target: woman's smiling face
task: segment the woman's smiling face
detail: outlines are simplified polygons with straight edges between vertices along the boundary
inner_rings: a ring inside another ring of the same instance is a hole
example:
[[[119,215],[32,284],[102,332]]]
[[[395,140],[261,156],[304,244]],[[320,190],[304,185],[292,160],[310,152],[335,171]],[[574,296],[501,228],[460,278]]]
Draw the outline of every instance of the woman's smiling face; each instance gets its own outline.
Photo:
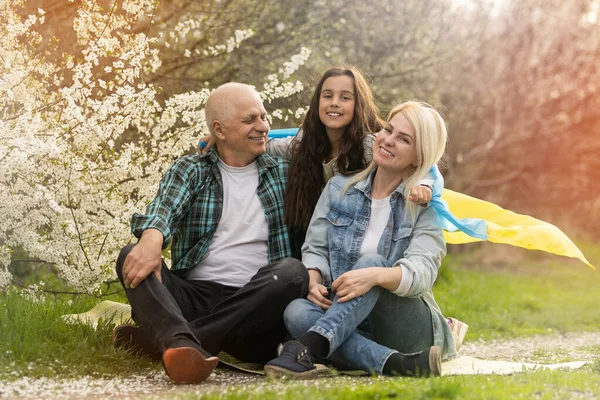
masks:
[[[386,124],[383,130],[379,132],[376,138],[373,151],[373,159],[379,168],[383,168],[395,172],[403,174],[415,166],[417,162],[416,143],[416,137],[414,129],[402,112],[397,112]]]

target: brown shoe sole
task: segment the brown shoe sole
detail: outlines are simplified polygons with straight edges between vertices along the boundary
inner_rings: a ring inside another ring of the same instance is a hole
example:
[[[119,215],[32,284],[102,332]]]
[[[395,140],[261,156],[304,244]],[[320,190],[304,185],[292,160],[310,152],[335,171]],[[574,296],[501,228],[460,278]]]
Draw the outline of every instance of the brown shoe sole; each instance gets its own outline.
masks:
[[[441,359],[441,350],[439,346],[432,346],[430,350],[429,357],[429,361],[431,373],[433,376],[440,377],[442,372]]]
[[[165,351],[162,358],[164,367],[167,375],[177,383],[192,384],[201,383],[207,379],[216,367],[219,361],[217,357],[204,358],[199,351],[191,347],[183,347],[179,348],[170,348]]]
[[[276,379],[280,379],[284,378],[292,380],[307,380],[314,379],[318,378],[319,373],[317,368],[308,371],[302,372],[297,372],[291,371],[280,367],[269,365],[264,366],[264,372],[266,376],[272,378]]]

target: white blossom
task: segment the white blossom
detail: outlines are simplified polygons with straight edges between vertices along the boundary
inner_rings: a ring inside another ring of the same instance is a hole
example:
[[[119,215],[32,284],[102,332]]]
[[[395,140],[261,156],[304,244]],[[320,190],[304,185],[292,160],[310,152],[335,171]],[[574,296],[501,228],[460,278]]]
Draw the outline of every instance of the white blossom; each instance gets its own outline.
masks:
[[[73,26],[78,45],[52,63],[40,44],[43,39],[37,30],[44,22],[45,10],[28,15],[19,2],[0,2],[0,193],[0,288],[6,288],[12,280],[8,267],[11,260],[11,248],[21,247],[32,257],[53,264],[65,280],[76,289],[96,292],[103,281],[114,278],[114,263],[120,249],[133,240],[129,225],[133,212],[142,212],[156,193],[160,178],[173,159],[187,153],[197,138],[206,134],[204,107],[211,90],[205,89],[173,95],[164,101],[158,101],[159,89],[143,80],[144,72],[155,72],[161,68],[160,51],[152,46],[160,39],[133,29],[141,18],[146,18],[155,5],[151,0],[127,0],[114,4],[122,10],[103,9],[95,0],[79,0]],[[284,64],[278,74],[266,78],[260,94],[265,101],[288,96],[302,90],[302,82],[290,81],[293,72],[306,61],[309,51],[305,49]],[[184,55],[191,51],[185,47],[188,35],[197,38],[204,30],[202,21],[189,20],[178,24],[174,30],[161,39]],[[209,57],[232,51],[253,34],[252,30],[240,30],[222,44],[193,51],[196,56]],[[299,111],[277,110],[273,114],[281,119]],[[133,132],[136,140],[116,145],[124,135]],[[39,288],[31,286],[26,292],[33,297]]]
[[[271,115],[276,118],[281,119],[283,118],[283,111],[281,109],[277,109],[272,112]]]

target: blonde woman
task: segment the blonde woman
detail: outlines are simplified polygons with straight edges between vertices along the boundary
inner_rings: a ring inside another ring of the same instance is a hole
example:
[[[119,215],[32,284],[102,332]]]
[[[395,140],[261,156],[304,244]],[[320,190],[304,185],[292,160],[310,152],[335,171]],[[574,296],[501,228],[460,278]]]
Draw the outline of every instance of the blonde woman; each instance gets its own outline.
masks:
[[[442,232],[436,223],[436,211],[407,201],[410,191],[440,159],[444,153],[447,137],[445,122],[437,111],[425,103],[407,102],[393,108],[383,130],[377,135],[373,150],[373,161],[365,171],[350,177],[338,175],[329,181],[318,202],[310,223],[302,250],[302,259],[310,274],[309,292],[306,299],[297,299],[286,308],[284,319],[287,329],[298,339],[284,343],[279,357],[265,365],[266,374],[274,377],[311,378],[316,376],[315,361],[328,362],[339,368],[361,369],[379,375],[441,375],[441,359],[456,357],[456,348],[451,329],[435,301],[431,291],[446,248]],[[327,298],[328,289],[332,291],[331,299]]]

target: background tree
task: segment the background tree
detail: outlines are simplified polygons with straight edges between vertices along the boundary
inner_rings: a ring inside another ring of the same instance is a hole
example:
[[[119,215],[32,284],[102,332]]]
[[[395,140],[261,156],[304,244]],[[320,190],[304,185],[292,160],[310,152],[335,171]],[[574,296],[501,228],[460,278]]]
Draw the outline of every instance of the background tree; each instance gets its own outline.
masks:
[[[5,287],[12,279],[7,267],[11,260],[11,252],[20,247],[31,257],[52,265],[70,285],[81,290],[96,292],[103,281],[114,276],[113,265],[120,248],[132,239],[128,227],[132,212],[142,211],[155,193],[164,170],[174,159],[190,151],[190,147],[206,130],[203,107],[209,93],[207,88],[159,97],[160,88],[145,79],[162,68],[157,46],[160,38],[148,35],[155,4],[150,1],[124,1],[103,7],[95,1],[79,1],[74,15],[69,8],[60,8],[67,25],[58,30],[45,27],[46,12],[40,8],[33,12],[16,2],[0,3],[0,15],[3,31],[0,35],[0,105],[0,214],[3,218],[0,234],[0,287]],[[300,82],[289,81],[290,76],[309,54],[305,51],[287,63],[280,74],[268,76],[260,92],[267,101],[291,95],[303,88]],[[213,57],[233,51],[251,32],[245,32],[206,49]],[[73,33],[76,39],[57,56],[55,43],[62,42],[54,33],[68,38]]]
[[[598,177],[600,138],[598,134],[598,91],[599,27],[597,23],[598,4],[593,1],[528,1],[503,2],[497,6],[479,43],[456,86],[448,91],[448,104],[452,143],[449,161],[450,177],[449,184],[458,189],[572,228],[583,229],[597,236],[600,230],[588,221],[590,216],[598,215],[598,196],[600,192]]]

